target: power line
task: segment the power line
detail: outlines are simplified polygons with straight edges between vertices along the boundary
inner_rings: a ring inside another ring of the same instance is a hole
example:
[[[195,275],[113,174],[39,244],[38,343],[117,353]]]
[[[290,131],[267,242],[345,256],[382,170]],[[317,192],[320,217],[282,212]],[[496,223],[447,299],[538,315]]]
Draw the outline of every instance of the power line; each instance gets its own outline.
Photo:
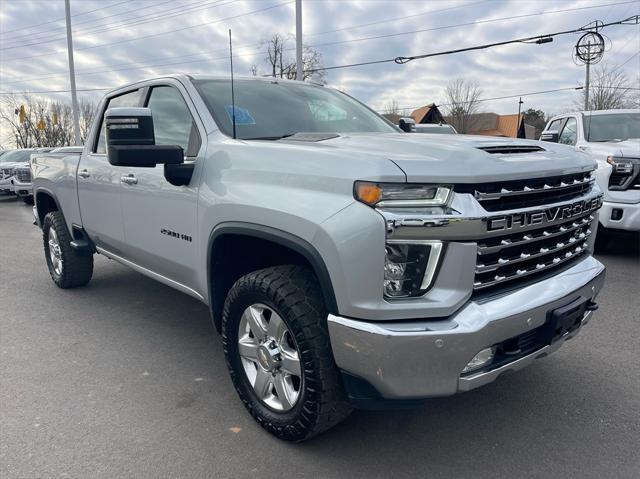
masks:
[[[11,92],[1,91],[0,95],[27,95],[32,94],[55,93],[69,93],[71,90],[41,90],[37,91],[31,91]],[[112,90],[113,86],[108,88],[94,88],[76,89],[76,91],[81,92],[101,91],[105,91]]]
[[[41,26],[60,22],[65,20],[65,17],[53,20],[30,26],[18,28],[11,30],[7,30],[0,32],[0,35],[4,35],[18,31],[22,30],[35,28]],[[125,0],[114,4],[104,6],[91,10],[79,13],[72,15],[72,17],[80,16],[95,12],[101,10],[105,8],[112,8],[122,4],[129,3],[129,0]]]
[[[176,32],[204,26],[209,26],[220,22],[254,14],[280,7],[292,3],[293,0],[286,1],[248,12],[223,18],[213,21],[209,21],[176,29],[123,40],[85,47],[79,48],[75,48],[76,51],[81,51],[93,49],[136,41],[148,38],[156,37]],[[17,57],[5,60],[8,61],[21,61],[44,56],[48,56],[66,52],[61,50],[61,51],[50,52],[43,54],[35,55],[24,57]]]
[[[329,42],[313,45],[310,47],[317,47],[375,39],[421,32],[460,27],[472,24],[494,22],[539,15],[546,14],[563,13],[578,10],[605,7],[608,5],[620,5],[634,2],[621,2],[616,3],[594,6],[557,10],[517,16],[505,17],[474,22],[437,27],[408,32],[403,32],[387,35],[383,35],[349,40],[343,41]],[[453,9],[458,7],[449,7],[449,8],[420,13],[403,17],[398,17],[385,20],[347,27],[340,29],[334,31],[338,31],[347,29],[358,28],[369,25],[391,21],[403,18],[407,18],[424,14]],[[52,75],[41,77],[36,77],[25,80],[17,80],[4,83],[23,83],[28,81],[53,78],[64,75],[64,74]],[[353,64],[353,66],[357,66],[378,63],[384,63],[387,61],[381,61],[372,63],[368,62]],[[99,72],[84,73],[78,72],[78,75],[90,75]],[[325,33],[331,33],[331,30],[326,32],[321,32],[311,35],[319,35]],[[144,65],[130,69],[140,69],[145,68]],[[464,5],[467,6],[484,2],[482,1]],[[254,44],[250,46],[237,48],[253,48]],[[136,65],[141,62],[128,63]],[[181,59],[182,56],[175,56]],[[195,62],[184,62],[187,63],[197,63]],[[165,57],[168,59],[173,57]],[[156,65],[148,65],[151,66],[158,66]],[[122,65],[128,65],[125,63]],[[103,71],[99,71],[101,74]]]
[[[575,87],[568,87],[532,92],[515,94],[496,97],[476,99],[478,100],[456,102],[456,104],[465,104],[475,102],[482,102],[517,98],[521,97],[552,93],[564,91],[576,91],[583,90],[585,86],[577,86]],[[597,85],[593,88],[617,89],[626,90],[635,90],[640,91],[640,88],[628,87],[618,87]],[[398,107],[399,110],[413,110],[421,107],[425,105],[416,106]],[[438,103],[436,107],[450,106],[453,104],[451,103]]]
[[[98,25],[92,26],[93,30],[80,31],[73,33],[76,35],[84,35],[100,33],[127,28],[133,26],[147,23],[183,15],[194,12],[222,6],[234,3],[240,0],[232,0],[225,3],[220,3],[224,0],[217,0],[211,3],[203,2],[199,4],[196,2],[186,7],[180,6],[157,12],[150,13],[127,20],[119,20],[110,24]],[[40,40],[36,42],[16,45],[0,48],[0,50],[6,50],[39,45],[63,40],[67,37],[62,36],[46,40]],[[174,2],[174,0],[168,0],[157,5]]]
[[[631,0],[625,2],[592,6],[571,8],[558,10],[548,11],[512,16],[498,18],[494,19],[480,20],[456,24],[409,31],[378,35],[353,39],[336,41],[310,45],[308,46],[316,48],[319,47],[373,40],[414,34],[462,27],[503,21],[558,13],[563,13],[582,10],[605,7],[608,5],[619,5],[637,2],[637,0]]]
[[[37,32],[33,34],[25,33],[21,35],[17,38],[13,38],[10,42],[14,43],[19,42],[52,38],[65,32],[41,31],[43,32]],[[127,14],[131,12],[136,12],[140,11],[139,5],[136,7],[96,18],[92,18],[72,24],[75,30],[79,25],[83,25],[89,23],[101,22],[106,19]],[[150,8],[156,8],[165,4],[174,2],[174,0],[167,0],[162,2],[153,4]],[[88,28],[94,28],[102,26],[98,24],[87,27]],[[116,20],[114,24],[128,20],[122,19],[124,20]],[[109,24],[107,21],[103,26]],[[75,33],[84,33],[83,31]],[[132,2],[124,2],[130,4]]]
[[[481,0],[461,5],[433,10],[429,10],[414,14],[386,19],[362,24],[354,25],[346,27],[314,33],[306,34],[307,37],[314,36],[325,35],[323,34],[334,33],[349,30],[386,23],[394,21],[398,21],[434,13],[438,13],[455,9],[468,7],[482,3],[488,2],[490,0]]]
[[[340,65],[305,70],[308,72],[313,72],[330,70],[393,62],[397,64],[404,64],[417,59],[421,59],[470,51],[479,50],[516,43],[546,43],[556,36],[587,31],[584,27],[576,29],[538,35],[498,42],[457,49],[412,56],[407,57],[401,56],[392,58]],[[613,25],[632,24],[637,24],[639,19],[638,15],[618,21],[600,25],[600,28]]]

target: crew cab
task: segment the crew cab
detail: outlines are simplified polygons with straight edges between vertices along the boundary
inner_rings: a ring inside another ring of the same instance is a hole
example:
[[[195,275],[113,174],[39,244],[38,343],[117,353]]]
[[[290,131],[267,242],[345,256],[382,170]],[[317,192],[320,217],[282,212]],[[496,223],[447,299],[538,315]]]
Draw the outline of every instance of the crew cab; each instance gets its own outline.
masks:
[[[556,142],[571,146],[590,155],[599,163],[596,173],[597,182],[604,193],[604,200],[599,223],[603,233],[607,230],[622,230],[640,233],[640,110],[609,110],[585,111],[564,114],[551,118],[541,135],[541,140]]]
[[[431,397],[451,395],[477,388],[557,350],[591,319],[606,270],[591,254],[602,194],[594,180],[595,160],[562,145],[523,140],[459,135],[421,135],[404,133],[358,101],[339,91],[307,83],[267,78],[230,79],[204,76],[171,75],[127,85],[108,93],[102,101],[82,153],[64,156],[45,154],[32,156],[37,223],[42,227],[44,255],[53,282],[63,289],[86,285],[94,274],[93,254],[101,254],[208,304],[213,325],[219,331],[232,383],[247,409],[260,425],[279,438],[300,442],[328,429],[348,415],[353,407],[378,408],[419,404]]]

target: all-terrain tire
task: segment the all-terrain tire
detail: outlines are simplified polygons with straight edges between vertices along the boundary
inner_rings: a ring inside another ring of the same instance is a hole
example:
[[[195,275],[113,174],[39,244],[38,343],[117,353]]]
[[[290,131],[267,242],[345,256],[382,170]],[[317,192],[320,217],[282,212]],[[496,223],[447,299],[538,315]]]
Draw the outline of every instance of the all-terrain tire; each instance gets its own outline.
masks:
[[[93,271],[93,255],[80,255],[70,245],[71,238],[62,215],[59,211],[52,211],[46,215],[43,224],[43,240],[45,257],[51,278],[58,287],[65,289],[78,287],[86,285],[91,279]],[[58,272],[54,266],[51,253],[50,234],[51,228],[54,231],[59,249],[59,257],[61,264]]]
[[[225,301],[222,322],[222,336],[227,365],[235,388],[248,411],[262,427],[280,439],[298,442],[311,438],[334,426],[349,415],[352,408],[346,397],[339,371],[334,361],[327,326],[327,313],[316,277],[309,269],[293,264],[268,268],[250,273],[240,278],[231,289]],[[301,364],[302,378],[299,397],[292,409],[284,412],[272,409],[259,399],[247,377],[240,357],[238,345],[239,325],[244,311],[253,304],[263,304],[272,309],[282,318],[295,340]]]

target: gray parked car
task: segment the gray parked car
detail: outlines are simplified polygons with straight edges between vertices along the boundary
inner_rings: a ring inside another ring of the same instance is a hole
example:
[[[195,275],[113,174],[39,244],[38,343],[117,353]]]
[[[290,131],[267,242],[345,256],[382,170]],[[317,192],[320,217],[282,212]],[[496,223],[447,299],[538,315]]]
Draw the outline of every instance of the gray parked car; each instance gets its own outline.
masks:
[[[349,96],[329,88],[278,79],[243,79],[235,82],[235,97],[228,78],[176,75],[130,84],[105,95],[82,154],[32,156],[37,223],[43,228],[44,254],[52,280],[61,288],[84,286],[93,276],[93,253],[100,253],[207,304],[222,341],[230,376],[242,401],[260,425],[278,437],[300,442],[340,422],[354,407],[373,408],[420,403],[424,398],[450,395],[479,387],[555,351],[589,320],[604,279],[604,267],[591,254],[602,195],[593,178],[595,161],[561,145],[524,140],[458,135],[405,134]]]

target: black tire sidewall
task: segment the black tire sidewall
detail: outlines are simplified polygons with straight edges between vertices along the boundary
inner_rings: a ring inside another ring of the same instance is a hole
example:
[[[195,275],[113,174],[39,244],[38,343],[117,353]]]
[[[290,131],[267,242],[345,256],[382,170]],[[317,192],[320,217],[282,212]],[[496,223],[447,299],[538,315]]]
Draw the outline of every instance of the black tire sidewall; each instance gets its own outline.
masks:
[[[272,299],[262,292],[247,290],[239,294],[230,306],[227,320],[223,324],[223,336],[225,340],[225,353],[232,380],[242,400],[259,422],[264,420],[277,428],[287,429],[300,420],[304,407],[310,408],[315,402],[308,396],[313,396],[313,392],[309,391],[308,385],[312,378],[308,377],[314,370],[313,366],[309,369],[306,365],[314,359],[303,353],[305,341],[303,332],[290,317],[290,312],[284,308],[278,307]],[[245,373],[238,349],[238,339],[239,325],[242,315],[247,307],[257,303],[262,304],[271,308],[280,315],[295,339],[303,372],[301,392],[297,402],[291,410],[284,412],[277,411],[264,404],[257,396]]]
[[[46,261],[49,272],[53,281],[57,284],[63,283],[65,272],[66,274],[66,261],[64,248],[62,246],[62,240],[60,231],[56,227],[53,217],[53,213],[50,213],[45,216],[42,229],[43,233],[43,237],[45,256]],[[50,248],[48,243],[49,231],[53,228],[56,233],[60,245],[62,260],[62,274],[58,275],[53,267],[50,255]]]

